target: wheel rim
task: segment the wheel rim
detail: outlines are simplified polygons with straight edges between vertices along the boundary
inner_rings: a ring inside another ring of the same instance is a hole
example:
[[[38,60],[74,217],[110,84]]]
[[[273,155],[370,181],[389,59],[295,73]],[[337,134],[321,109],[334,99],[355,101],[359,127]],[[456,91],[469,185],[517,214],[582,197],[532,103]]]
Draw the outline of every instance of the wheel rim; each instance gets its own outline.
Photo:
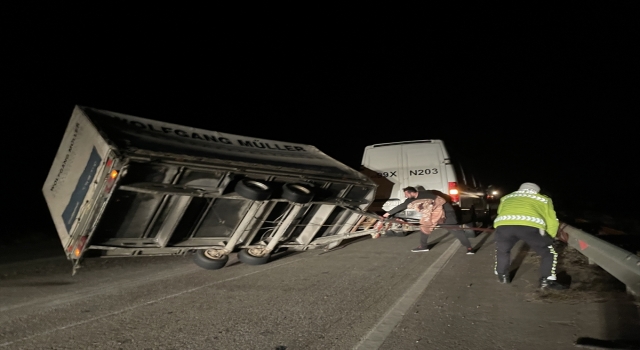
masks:
[[[208,258],[209,259],[215,260],[219,260],[223,258],[225,256],[224,255],[221,250],[217,249],[208,249],[204,251],[204,256]]]
[[[264,248],[249,248],[248,250],[247,248],[247,253],[252,256],[257,257],[261,257],[265,256],[267,252],[266,251]]]

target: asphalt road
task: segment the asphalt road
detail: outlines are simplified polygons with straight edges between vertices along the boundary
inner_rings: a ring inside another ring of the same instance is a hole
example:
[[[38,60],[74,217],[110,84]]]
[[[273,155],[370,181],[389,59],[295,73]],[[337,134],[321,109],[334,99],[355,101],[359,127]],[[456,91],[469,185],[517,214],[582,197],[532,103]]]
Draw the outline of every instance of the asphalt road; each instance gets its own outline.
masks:
[[[409,250],[417,245],[417,234],[404,237],[372,239],[365,237],[328,252],[319,250],[283,255],[264,265],[251,266],[240,263],[233,256],[226,268],[214,271],[203,270],[192,263],[190,257],[126,258],[88,260],[75,277],[71,275],[71,265],[62,256],[58,257],[0,265],[0,349],[394,349],[573,349],[577,337],[628,338],[640,333],[637,305],[622,299],[624,294],[610,294],[608,300],[585,300],[581,303],[568,303],[566,298],[543,298],[535,290],[537,263],[533,257],[526,256],[513,283],[507,286],[496,283],[493,273],[493,235],[486,233],[472,240],[480,249],[477,255],[467,256],[458,242],[443,230],[436,230],[432,239],[437,245],[429,252],[412,254]]]

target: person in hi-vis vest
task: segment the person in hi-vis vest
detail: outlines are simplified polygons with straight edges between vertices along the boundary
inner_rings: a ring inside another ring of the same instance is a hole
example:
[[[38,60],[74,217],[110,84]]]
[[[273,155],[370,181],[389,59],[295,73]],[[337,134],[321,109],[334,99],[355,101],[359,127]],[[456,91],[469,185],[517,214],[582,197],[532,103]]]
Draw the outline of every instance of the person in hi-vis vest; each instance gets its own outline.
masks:
[[[497,212],[497,216],[494,221],[496,249],[496,262],[494,270],[500,283],[510,283],[510,275],[509,277],[511,250],[517,242],[521,240],[528,244],[541,258],[540,269],[540,288],[561,289],[567,288],[556,281],[557,254],[553,246],[553,239],[557,233],[559,224],[551,198],[540,193],[540,187],[536,184],[527,182],[522,184],[518,190],[502,197]]]

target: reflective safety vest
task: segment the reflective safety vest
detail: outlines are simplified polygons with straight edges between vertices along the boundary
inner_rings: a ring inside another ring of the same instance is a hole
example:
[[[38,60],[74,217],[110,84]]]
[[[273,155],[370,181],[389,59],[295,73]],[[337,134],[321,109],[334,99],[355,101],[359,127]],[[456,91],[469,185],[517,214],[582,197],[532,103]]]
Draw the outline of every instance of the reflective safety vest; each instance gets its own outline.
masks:
[[[551,237],[555,237],[558,231],[559,223],[553,205],[551,198],[530,190],[519,190],[506,195],[500,199],[500,204],[497,211],[497,216],[494,222],[494,227],[498,227],[502,225],[514,225],[529,226],[545,230]]]

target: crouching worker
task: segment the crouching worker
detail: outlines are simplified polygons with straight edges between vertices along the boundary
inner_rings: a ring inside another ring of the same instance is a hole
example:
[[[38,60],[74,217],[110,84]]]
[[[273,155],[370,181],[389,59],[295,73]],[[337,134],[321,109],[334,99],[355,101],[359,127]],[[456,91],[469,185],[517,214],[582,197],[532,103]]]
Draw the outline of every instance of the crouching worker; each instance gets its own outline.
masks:
[[[429,252],[428,239],[430,234],[439,224],[454,225],[458,224],[455,211],[451,204],[442,197],[436,194],[432,191],[419,191],[413,187],[407,187],[403,189],[406,200],[402,203],[383,215],[384,219],[390,217],[407,209],[416,209],[421,213],[420,226],[420,246],[411,250],[413,252]],[[471,244],[462,229],[448,229],[466,248],[468,255],[475,254]]]
[[[511,250],[517,242],[521,240],[528,244],[541,258],[540,269],[540,289],[566,289],[566,287],[556,281],[557,254],[553,246],[553,239],[557,233],[559,224],[551,198],[539,193],[540,187],[533,183],[523,183],[518,190],[502,197],[497,212],[497,216],[494,221],[496,249],[496,259],[495,272],[500,283],[510,283],[509,271],[510,267]]]

